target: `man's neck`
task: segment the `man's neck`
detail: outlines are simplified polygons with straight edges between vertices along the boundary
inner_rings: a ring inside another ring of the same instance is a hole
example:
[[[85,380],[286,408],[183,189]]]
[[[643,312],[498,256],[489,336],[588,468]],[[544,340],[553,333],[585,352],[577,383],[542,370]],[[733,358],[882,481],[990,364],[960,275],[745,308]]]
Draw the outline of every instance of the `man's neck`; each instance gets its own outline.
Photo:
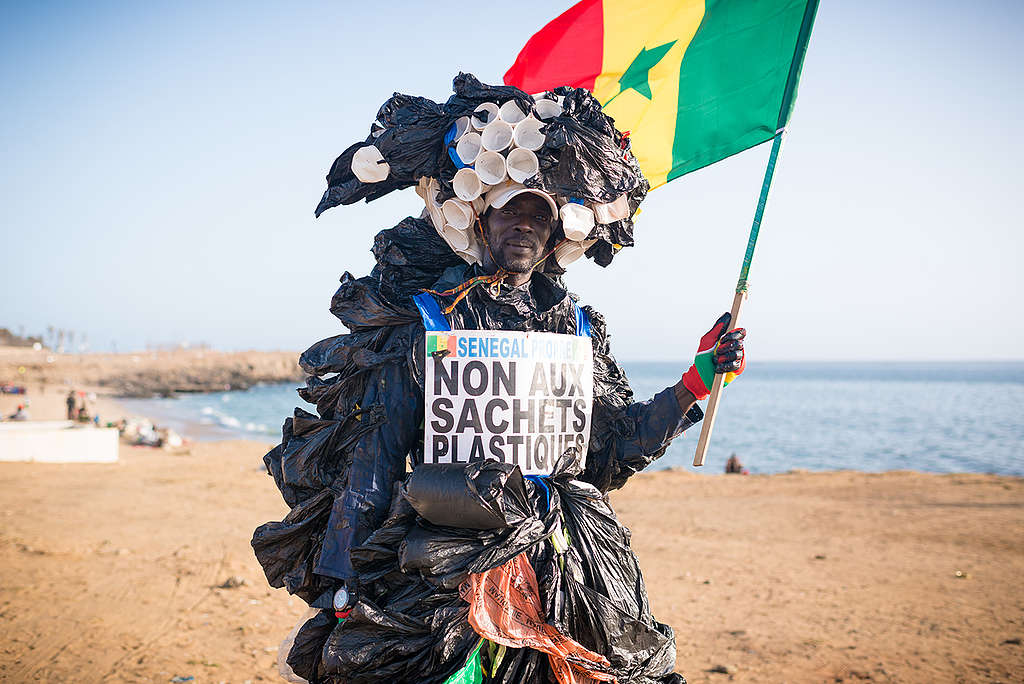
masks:
[[[518,287],[527,284],[531,279],[533,270],[522,273],[515,273],[509,272],[505,279],[505,283],[512,287]],[[498,272],[498,266],[488,259],[485,259],[482,268],[487,275],[492,275]]]

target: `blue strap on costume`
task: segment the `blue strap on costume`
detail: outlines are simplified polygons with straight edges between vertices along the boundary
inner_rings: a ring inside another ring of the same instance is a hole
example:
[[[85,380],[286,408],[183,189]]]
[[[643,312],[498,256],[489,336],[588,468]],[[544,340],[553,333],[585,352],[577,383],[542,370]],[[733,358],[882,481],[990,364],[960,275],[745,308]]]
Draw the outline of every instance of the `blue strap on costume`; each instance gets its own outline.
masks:
[[[545,497],[545,514],[550,508],[550,491],[547,484],[544,481],[544,477],[539,475],[525,475],[525,479],[532,481],[544,491]]]
[[[422,292],[412,297],[419,311],[426,331],[445,332],[450,332],[452,329],[447,319],[442,312],[437,302],[429,292]],[[580,336],[591,336],[591,326],[589,316],[579,305],[573,302],[573,306],[575,314],[576,334]]]
[[[583,309],[574,302],[573,301],[576,317],[576,327],[577,335],[591,337],[591,326],[589,317]]]
[[[425,329],[428,331],[451,332],[451,327],[436,301],[430,293],[423,292],[414,296],[413,299],[421,314]]]

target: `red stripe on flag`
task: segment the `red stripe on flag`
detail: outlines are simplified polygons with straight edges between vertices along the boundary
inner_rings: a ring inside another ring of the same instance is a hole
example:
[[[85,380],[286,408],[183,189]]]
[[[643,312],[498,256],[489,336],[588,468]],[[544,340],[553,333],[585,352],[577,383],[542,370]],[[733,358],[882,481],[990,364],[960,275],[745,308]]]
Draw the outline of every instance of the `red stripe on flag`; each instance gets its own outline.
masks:
[[[519,54],[514,64],[504,76],[504,84],[516,86],[528,93],[538,93],[563,85],[585,88],[592,91],[597,77],[602,70],[604,32],[602,0],[582,0],[564,12],[531,37]]]

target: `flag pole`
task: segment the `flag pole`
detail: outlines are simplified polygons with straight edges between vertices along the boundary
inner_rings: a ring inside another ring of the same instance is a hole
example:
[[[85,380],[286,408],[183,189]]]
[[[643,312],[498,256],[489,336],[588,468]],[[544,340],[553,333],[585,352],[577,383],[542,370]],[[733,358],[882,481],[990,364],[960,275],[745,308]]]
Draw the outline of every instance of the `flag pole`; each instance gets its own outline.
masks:
[[[761,190],[732,304],[730,328],[738,327],[740,312],[748,290],[748,276],[768,194],[771,186],[780,147],[786,128],[780,128],[775,134],[771,149]],[[724,384],[725,374],[715,374],[693,462],[693,466],[703,466]]]

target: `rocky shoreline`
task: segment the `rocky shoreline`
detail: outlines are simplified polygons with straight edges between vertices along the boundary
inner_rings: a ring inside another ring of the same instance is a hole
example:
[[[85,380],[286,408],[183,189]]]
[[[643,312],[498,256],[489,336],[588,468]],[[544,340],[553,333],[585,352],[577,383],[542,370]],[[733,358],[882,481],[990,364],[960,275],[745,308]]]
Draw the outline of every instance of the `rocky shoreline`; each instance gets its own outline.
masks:
[[[116,397],[143,398],[189,393],[241,390],[263,383],[303,382],[304,374],[297,364],[299,353],[286,351],[259,351],[223,352],[206,349],[162,351],[116,354],[57,354],[46,349],[40,350],[18,347],[0,347],[0,383],[58,385],[80,388],[88,387]]]

